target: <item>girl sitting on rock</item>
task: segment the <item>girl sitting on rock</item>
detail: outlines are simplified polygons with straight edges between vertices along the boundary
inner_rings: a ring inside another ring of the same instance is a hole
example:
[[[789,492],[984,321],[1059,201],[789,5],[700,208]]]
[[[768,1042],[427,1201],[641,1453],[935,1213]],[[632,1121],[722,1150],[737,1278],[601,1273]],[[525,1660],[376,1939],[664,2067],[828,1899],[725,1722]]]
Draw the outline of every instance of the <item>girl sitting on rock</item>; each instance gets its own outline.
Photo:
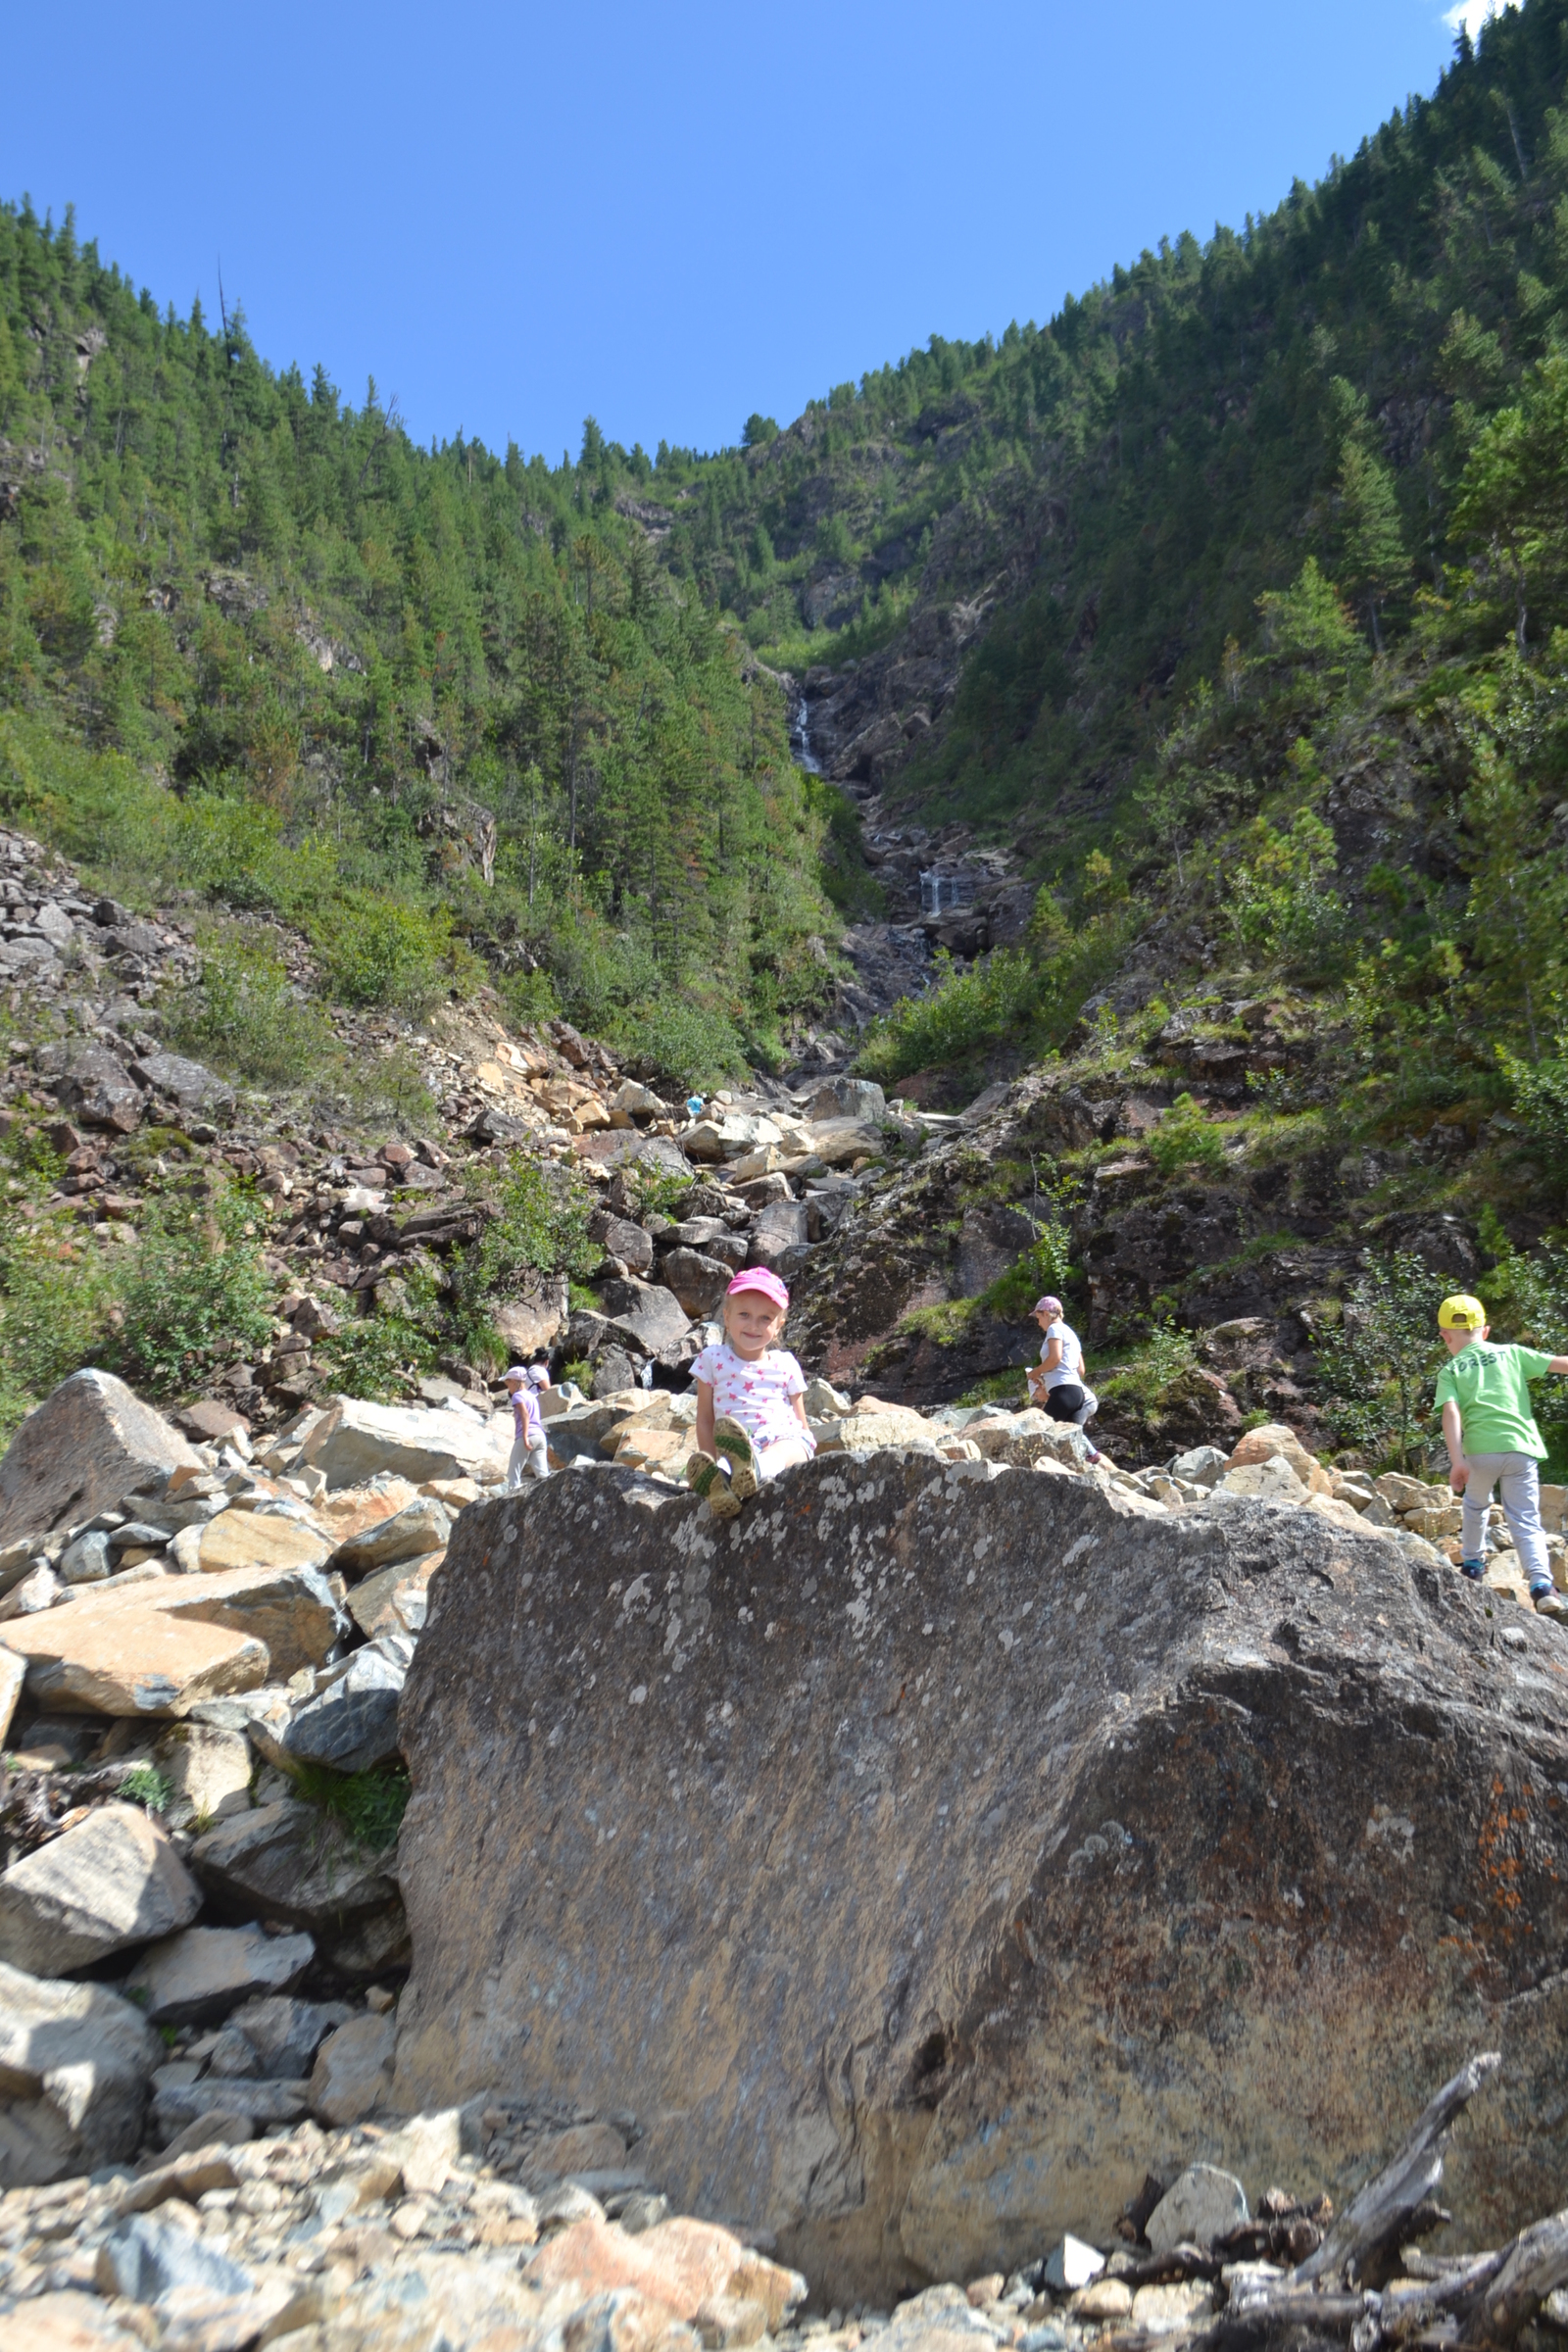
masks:
[[[807,1424],[803,1399],[808,1382],[795,1356],[777,1346],[789,1305],[789,1291],[776,1275],[760,1267],[744,1269],[729,1283],[722,1309],[724,1344],[704,1348],[691,1367],[698,1394],[696,1446],[687,1467],[687,1483],[707,1500],[712,1517],[729,1518],[765,1482],[815,1454],[815,1442]]]

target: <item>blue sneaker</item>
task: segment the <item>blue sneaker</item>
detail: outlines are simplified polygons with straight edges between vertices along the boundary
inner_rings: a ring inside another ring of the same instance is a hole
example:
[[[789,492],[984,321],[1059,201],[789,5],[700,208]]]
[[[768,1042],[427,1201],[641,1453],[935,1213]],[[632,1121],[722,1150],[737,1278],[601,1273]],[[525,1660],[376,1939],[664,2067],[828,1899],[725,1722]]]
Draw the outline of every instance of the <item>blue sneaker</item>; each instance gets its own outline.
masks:
[[[1484,1581],[1486,1566],[1484,1559],[1464,1559],[1459,1563],[1462,1575],[1472,1581]]]

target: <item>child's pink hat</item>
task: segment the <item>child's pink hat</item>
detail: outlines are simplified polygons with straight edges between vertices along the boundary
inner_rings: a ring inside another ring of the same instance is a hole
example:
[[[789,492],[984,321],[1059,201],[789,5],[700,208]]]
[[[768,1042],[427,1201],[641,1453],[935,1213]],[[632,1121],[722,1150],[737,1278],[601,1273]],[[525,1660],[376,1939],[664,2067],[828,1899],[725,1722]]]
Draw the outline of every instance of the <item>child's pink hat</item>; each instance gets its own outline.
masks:
[[[779,1277],[763,1267],[745,1268],[735,1276],[727,1287],[726,1297],[747,1291],[758,1291],[768,1297],[779,1309],[787,1310],[789,1305],[789,1292]]]

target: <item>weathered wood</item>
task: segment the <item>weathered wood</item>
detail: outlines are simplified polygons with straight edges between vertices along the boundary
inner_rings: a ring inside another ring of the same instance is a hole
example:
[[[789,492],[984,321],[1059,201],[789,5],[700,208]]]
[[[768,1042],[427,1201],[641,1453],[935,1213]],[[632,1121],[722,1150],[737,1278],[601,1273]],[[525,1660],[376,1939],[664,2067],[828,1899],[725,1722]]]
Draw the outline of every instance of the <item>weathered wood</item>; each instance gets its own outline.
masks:
[[[1517,2237],[1506,2250],[1494,2277],[1477,2295],[1462,2340],[1466,2345],[1503,2344],[1511,2340],[1535,2314],[1547,2295],[1568,2281],[1568,2210],[1540,2221]]]
[[[1383,2267],[1418,2209],[1438,2188],[1453,2121],[1500,2064],[1499,2052],[1474,2056],[1432,2099],[1394,2160],[1363,2187],[1318,2248],[1295,2269],[1293,2281],[1302,2286],[1320,2278],[1357,2278],[1374,2284],[1368,2274]]]

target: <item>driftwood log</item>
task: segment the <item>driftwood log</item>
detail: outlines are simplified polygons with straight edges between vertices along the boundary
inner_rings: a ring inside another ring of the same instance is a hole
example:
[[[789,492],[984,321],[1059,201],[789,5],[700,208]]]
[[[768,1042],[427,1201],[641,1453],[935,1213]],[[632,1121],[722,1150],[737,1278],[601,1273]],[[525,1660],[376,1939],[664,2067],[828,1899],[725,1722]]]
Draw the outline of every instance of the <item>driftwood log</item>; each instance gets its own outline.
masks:
[[[1500,2063],[1495,2052],[1477,2055],[1436,2094],[1395,2158],[1369,2181],[1318,2244],[1287,2276],[1229,2276],[1227,2308],[1206,2329],[1189,2339],[1192,2352],[1260,2352],[1265,2345],[1301,2345],[1314,2337],[1348,2340],[1349,2352],[1392,2352],[1396,2346],[1423,2352],[1499,2352],[1516,2338],[1554,2290],[1568,2283],[1568,2210],[1534,2224],[1501,2248],[1461,2255],[1433,2256],[1406,2241],[1451,2218],[1435,2199],[1454,2121]],[[1174,2275],[1214,2279],[1236,2261],[1227,2239],[1205,2248],[1184,2245],[1122,2272],[1130,2280]],[[1140,2336],[1120,2336],[1116,2352],[1145,2352]],[[1158,2339],[1173,2352],[1171,2336]]]
[[[1439,2090],[1391,2163],[1366,2183],[1318,2247],[1296,2267],[1292,2284],[1303,2286],[1321,2278],[1375,2286],[1392,2275],[1399,2246],[1412,2234],[1412,2221],[1422,2205],[1434,2204],[1454,2121],[1501,2063],[1498,2052],[1477,2055]]]

